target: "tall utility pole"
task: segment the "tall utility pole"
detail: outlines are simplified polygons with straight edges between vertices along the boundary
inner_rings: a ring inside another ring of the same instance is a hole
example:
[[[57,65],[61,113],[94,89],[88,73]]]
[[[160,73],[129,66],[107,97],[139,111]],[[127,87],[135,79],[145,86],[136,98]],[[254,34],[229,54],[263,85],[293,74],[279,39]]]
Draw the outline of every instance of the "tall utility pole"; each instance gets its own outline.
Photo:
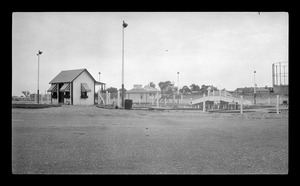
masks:
[[[256,86],[255,77],[256,71],[254,71],[254,104],[256,104]]]
[[[39,66],[40,56],[42,53],[43,52],[39,50],[37,55],[38,57],[38,77],[37,90],[37,103],[39,103]]]
[[[125,93],[124,88],[124,28],[125,28],[129,25],[123,21],[122,28],[122,106],[124,109],[124,91]]]

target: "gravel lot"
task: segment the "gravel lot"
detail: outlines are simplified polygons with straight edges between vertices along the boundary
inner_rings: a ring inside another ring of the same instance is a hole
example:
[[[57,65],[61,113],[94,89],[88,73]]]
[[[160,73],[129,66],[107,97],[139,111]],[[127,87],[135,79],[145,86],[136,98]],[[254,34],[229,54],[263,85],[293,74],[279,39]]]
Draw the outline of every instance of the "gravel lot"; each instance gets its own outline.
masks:
[[[288,112],[283,112],[278,115],[274,113],[260,112],[251,112],[242,114],[236,113],[202,113],[202,111],[163,111],[103,109],[92,106],[65,106],[40,109],[12,109],[12,170],[14,174],[288,174]]]

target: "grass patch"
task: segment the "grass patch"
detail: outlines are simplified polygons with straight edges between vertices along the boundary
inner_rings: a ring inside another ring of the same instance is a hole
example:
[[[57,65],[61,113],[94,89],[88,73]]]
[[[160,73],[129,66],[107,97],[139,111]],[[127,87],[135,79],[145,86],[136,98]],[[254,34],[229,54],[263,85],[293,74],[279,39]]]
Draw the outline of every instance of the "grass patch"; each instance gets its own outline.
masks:
[[[43,104],[12,104],[12,108],[16,108],[31,109],[38,109],[42,108],[57,107],[61,107],[61,105],[57,105]]]

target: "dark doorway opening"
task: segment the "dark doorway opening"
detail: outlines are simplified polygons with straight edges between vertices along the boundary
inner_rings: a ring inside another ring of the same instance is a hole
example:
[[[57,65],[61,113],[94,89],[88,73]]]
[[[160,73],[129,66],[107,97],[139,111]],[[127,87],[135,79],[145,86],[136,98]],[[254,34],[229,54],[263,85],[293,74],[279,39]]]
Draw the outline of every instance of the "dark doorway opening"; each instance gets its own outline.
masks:
[[[64,92],[61,92],[59,91],[59,99],[59,103],[63,104],[64,102]],[[64,84],[65,83],[60,83],[59,86],[59,90],[62,89],[61,88]]]

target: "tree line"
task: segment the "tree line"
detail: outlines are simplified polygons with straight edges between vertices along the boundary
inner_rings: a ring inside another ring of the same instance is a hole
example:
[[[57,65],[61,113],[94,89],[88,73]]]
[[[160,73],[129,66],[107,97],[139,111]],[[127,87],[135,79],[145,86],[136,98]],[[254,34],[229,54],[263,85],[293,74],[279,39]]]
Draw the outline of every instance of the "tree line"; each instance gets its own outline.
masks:
[[[202,94],[206,92],[210,86],[211,90],[218,90],[217,87],[210,85],[204,85],[204,84],[200,86],[196,84],[192,84],[189,86],[185,85],[178,91],[182,94],[191,94],[193,93],[198,94],[196,93]],[[174,82],[168,81],[162,81],[158,83],[159,88],[162,93],[162,94],[169,95],[176,95],[178,87],[176,87]],[[111,93],[117,93],[118,91],[118,89],[114,87],[108,87],[107,89],[102,91],[102,93],[105,93],[107,91]],[[156,85],[152,82],[151,81],[148,85],[154,88],[156,88]],[[119,89],[120,92],[122,92],[122,89]],[[127,91],[125,88],[125,92]]]

